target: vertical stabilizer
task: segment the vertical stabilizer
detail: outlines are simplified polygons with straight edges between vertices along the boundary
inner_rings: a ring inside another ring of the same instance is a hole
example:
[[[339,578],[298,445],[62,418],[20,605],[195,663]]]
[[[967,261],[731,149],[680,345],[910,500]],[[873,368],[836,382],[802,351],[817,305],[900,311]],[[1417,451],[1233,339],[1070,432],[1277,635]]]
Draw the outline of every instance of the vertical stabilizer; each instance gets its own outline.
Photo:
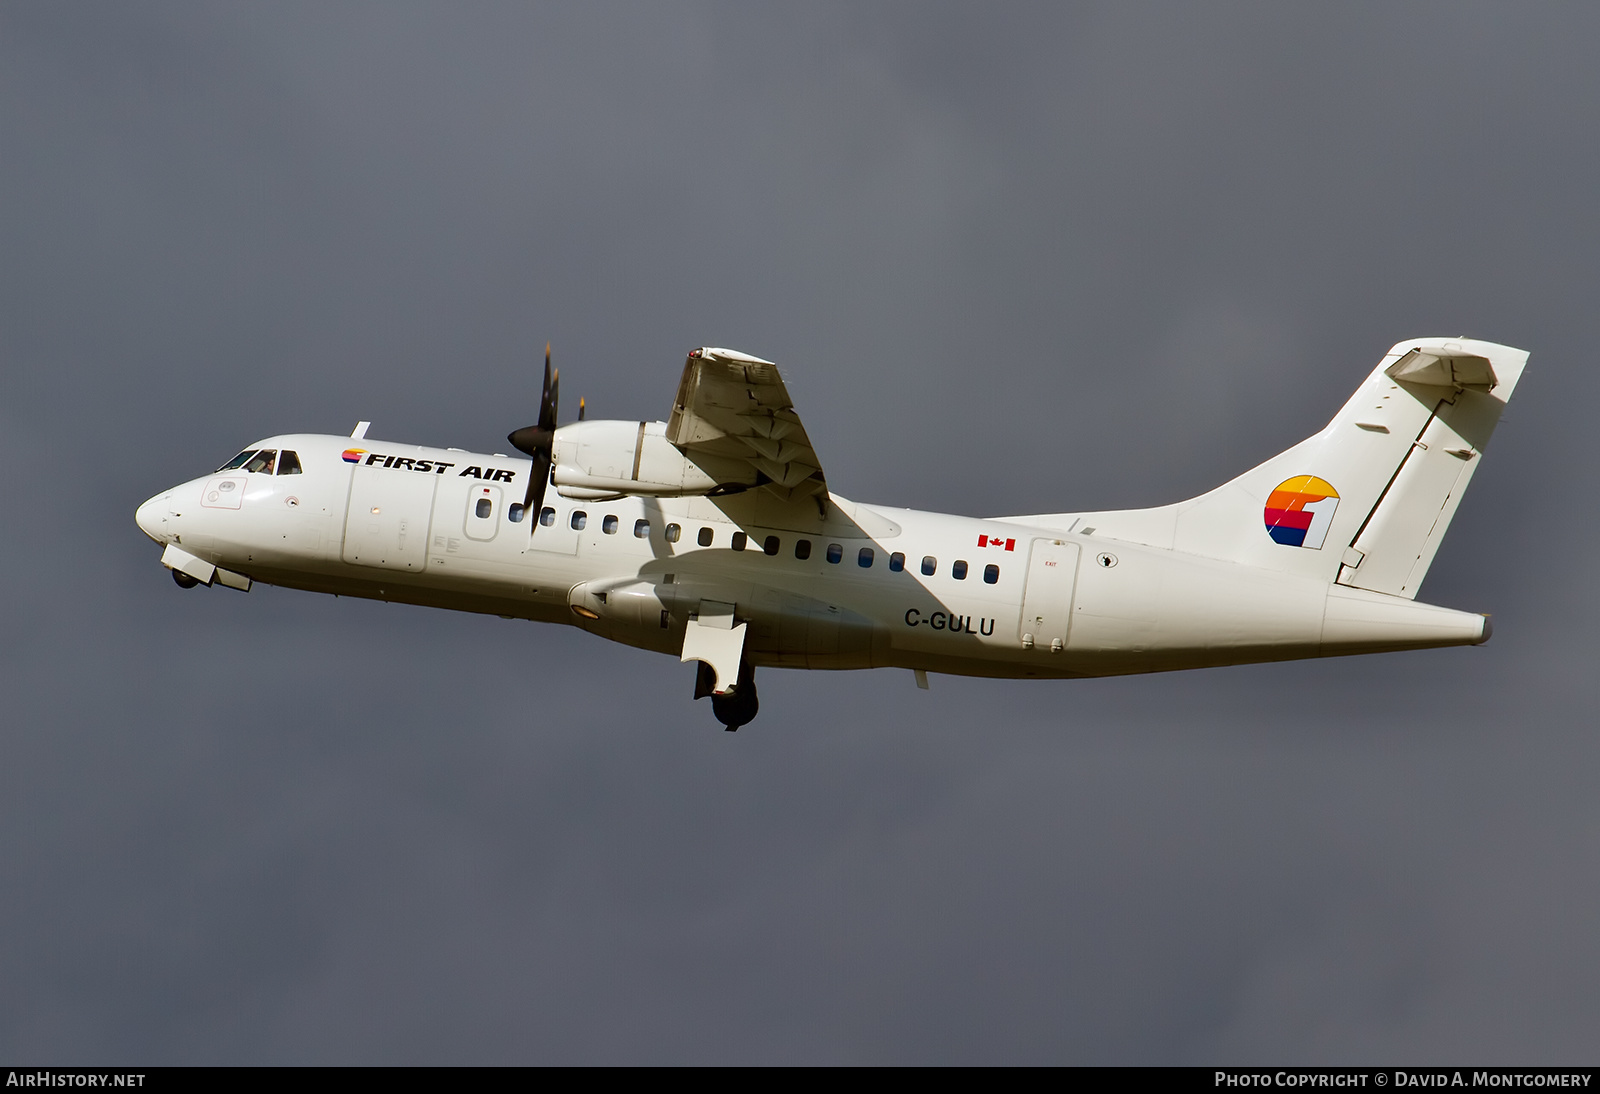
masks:
[[[1397,343],[1325,429],[1205,495],[1174,505],[1152,509],[1010,518],[1049,527],[1063,527],[1322,580],[1413,599],[1527,362],[1527,351],[1465,338],[1425,338]]]
[[[1455,340],[1438,345],[1432,340],[1418,345],[1395,347],[1402,355],[1384,370],[1396,393],[1405,392],[1422,406],[1433,405],[1427,420],[1415,436],[1394,475],[1347,549],[1337,579],[1339,584],[1414,599],[1524,367],[1528,354],[1492,344]]]

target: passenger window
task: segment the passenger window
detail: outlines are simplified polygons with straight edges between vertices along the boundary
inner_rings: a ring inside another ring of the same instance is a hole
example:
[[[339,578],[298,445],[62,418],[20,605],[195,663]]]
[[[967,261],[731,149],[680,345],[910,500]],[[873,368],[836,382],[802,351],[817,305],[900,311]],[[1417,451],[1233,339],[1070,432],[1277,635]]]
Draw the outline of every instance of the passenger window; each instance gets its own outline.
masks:
[[[524,506],[520,503],[514,503],[510,505],[508,512],[508,519],[513,523],[520,523],[525,515],[525,511]]]
[[[742,551],[746,548],[748,537],[743,531],[733,533],[731,541],[731,546],[734,551]]]
[[[243,466],[246,472],[272,474],[277,450],[261,450]]]
[[[778,552],[781,546],[779,537],[775,535],[770,535],[764,538],[763,547],[764,553],[769,556],[775,556]]]
[[[705,547],[709,547],[713,541],[713,530],[709,527],[702,527],[698,534],[697,541],[700,546]]]
[[[681,537],[681,526],[675,523],[669,523],[665,529],[665,540],[670,543],[675,543],[679,541]]]
[[[889,568],[891,572],[902,572],[904,569],[905,557],[903,553],[899,552],[895,552],[891,554],[889,561]]]
[[[828,546],[826,554],[827,561],[832,564],[838,564],[842,559],[842,546],[837,543],[833,543]]]
[[[556,517],[556,513],[553,507],[546,507],[541,510],[539,518],[539,523],[543,526],[550,527],[554,525]]]
[[[867,547],[862,547],[858,553],[858,565],[862,568],[869,568],[873,565],[874,557],[874,549]]]
[[[985,567],[983,578],[984,582],[992,585],[997,583],[999,578],[999,566],[990,564]]]
[[[255,454],[257,450],[251,450],[243,451],[217,470],[220,472],[239,468]]]
[[[486,497],[477,499],[475,509],[475,513],[478,518],[487,518],[491,516],[492,512],[492,500]]]
[[[283,475],[302,474],[302,468],[297,453],[291,450],[283,450],[278,464],[277,475]]]
[[[968,563],[963,560],[957,560],[952,565],[952,577],[956,580],[963,580],[967,577]]]
[[[570,527],[575,530],[583,530],[586,526],[587,515],[585,511],[575,510],[572,514],[570,520]]]
[[[795,556],[797,559],[804,560],[809,558],[812,544],[810,540],[801,538],[796,542],[795,551]]]
[[[636,538],[648,538],[650,531],[650,522],[646,519],[639,519],[635,521],[633,532]]]
[[[617,532],[619,525],[619,519],[613,514],[608,514],[603,518],[602,525],[602,530],[604,534],[611,535]]]
[[[926,556],[922,559],[921,566],[921,573],[925,576],[932,576],[936,573],[937,567],[937,559],[933,556]]]

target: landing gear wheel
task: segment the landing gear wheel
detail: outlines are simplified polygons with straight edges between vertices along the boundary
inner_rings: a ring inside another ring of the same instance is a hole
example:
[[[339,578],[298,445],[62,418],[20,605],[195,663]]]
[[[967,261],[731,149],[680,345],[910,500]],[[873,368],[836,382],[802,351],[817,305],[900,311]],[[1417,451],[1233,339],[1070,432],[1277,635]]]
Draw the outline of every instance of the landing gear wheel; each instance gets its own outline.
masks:
[[[742,660],[737,682],[733,690],[725,695],[712,695],[713,713],[730,733],[754,720],[759,710],[759,702],[754,677],[754,668],[748,660]]]
[[[172,569],[170,572],[174,581],[180,588],[187,589],[193,588],[201,583],[196,578],[180,570]]]

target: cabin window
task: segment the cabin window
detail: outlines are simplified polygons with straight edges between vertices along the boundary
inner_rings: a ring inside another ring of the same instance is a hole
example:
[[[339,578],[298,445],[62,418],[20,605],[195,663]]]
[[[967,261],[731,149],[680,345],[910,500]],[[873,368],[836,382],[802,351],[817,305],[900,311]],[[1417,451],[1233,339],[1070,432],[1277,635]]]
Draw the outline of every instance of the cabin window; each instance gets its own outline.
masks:
[[[985,566],[983,577],[984,582],[992,585],[997,583],[999,579],[999,566],[994,564],[990,564]]]
[[[676,523],[669,523],[665,529],[665,540],[670,543],[675,543],[679,541],[681,537],[681,526]]]
[[[713,530],[709,527],[702,527],[699,531],[697,538],[698,546],[709,547],[713,543]]]
[[[832,564],[838,564],[842,559],[842,546],[837,543],[833,543],[828,546],[826,554],[827,561]]]
[[[744,551],[747,545],[748,539],[747,534],[742,531],[733,533],[731,540],[731,546],[734,551]]]
[[[901,572],[904,570],[905,558],[903,552],[895,552],[891,554],[889,561],[889,568],[891,572]]]
[[[768,535],[763,542],[763,550],[766,555],[771,556],[775,556],[779,551],[781,545],[779,537],[775,535]]]
[[[869,547],[862,547],[858,553],[858,565],[862,568],[869,568],[873,565],[874,559],[874,550]]]
[[[933,576],[937,570],[937,559],[933,556],[926,556],[922,559],[921,566],[921,573],[925,576]]]
[[[604,516],[602,523],[602,530],[604,534],[611,535],[617,532],[619,525],[619,521],[616,515],[612,514],[608,514]]]
[[[650,531],[650,522],[646,519],[637,519],[634,524],[633,533],[636,538],[644,539],[649,537]]]
[[[525,515],[525,511],[524,506],[520,503],[512,503],[508,510],[508,520],[513,523],[520,523]]]
[[[582,530],[586,527],[587,515],[585,511],[575,510],[572,514],[569,522],[572,529],[577,530]]]
[[[261,450],[243,466],[246,472],[272,474],[275,462],[276,450]]]
[[[805,560],[810,557],[812,544],[810,540],[802,538],[797,541],[795,547],[795,557],[800,560]]]
[[[281,454],[278,465],[277,474],[283,475],[302,474],[302,466],[296,452],[289,450],[284,450]]]
[[[952,565],[952,577],[956,580],[966,580],[968,569],[968,563],[964,560],[957,560]]]
[[[217,470],[218,472],[236,469],[240,467],[254,455],[257,450],[251,449],[240,453]]]
[[[493,504],[490,498],[482,497],[476,500],[475,511],[475,516],[481,519],[491,517]]]
[[[549,527],[554,525],[556,517],[556,510],[552,507],[544,507],[541,511],[539,517],[539,522],[542,526]]]

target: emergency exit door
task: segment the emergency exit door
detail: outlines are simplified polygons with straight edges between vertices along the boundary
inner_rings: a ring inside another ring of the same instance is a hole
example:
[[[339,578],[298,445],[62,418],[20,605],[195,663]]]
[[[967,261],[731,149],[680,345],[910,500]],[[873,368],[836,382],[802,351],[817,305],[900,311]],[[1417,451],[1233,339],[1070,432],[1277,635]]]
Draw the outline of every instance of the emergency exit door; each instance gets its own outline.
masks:
[[[1080,549],[1076,544],[1046,539],[1035,539],[1031,547],[1019,634],[1024,645],[1037,649],[1059,651],[1065,647],[1070,622],[1077,567]]]

